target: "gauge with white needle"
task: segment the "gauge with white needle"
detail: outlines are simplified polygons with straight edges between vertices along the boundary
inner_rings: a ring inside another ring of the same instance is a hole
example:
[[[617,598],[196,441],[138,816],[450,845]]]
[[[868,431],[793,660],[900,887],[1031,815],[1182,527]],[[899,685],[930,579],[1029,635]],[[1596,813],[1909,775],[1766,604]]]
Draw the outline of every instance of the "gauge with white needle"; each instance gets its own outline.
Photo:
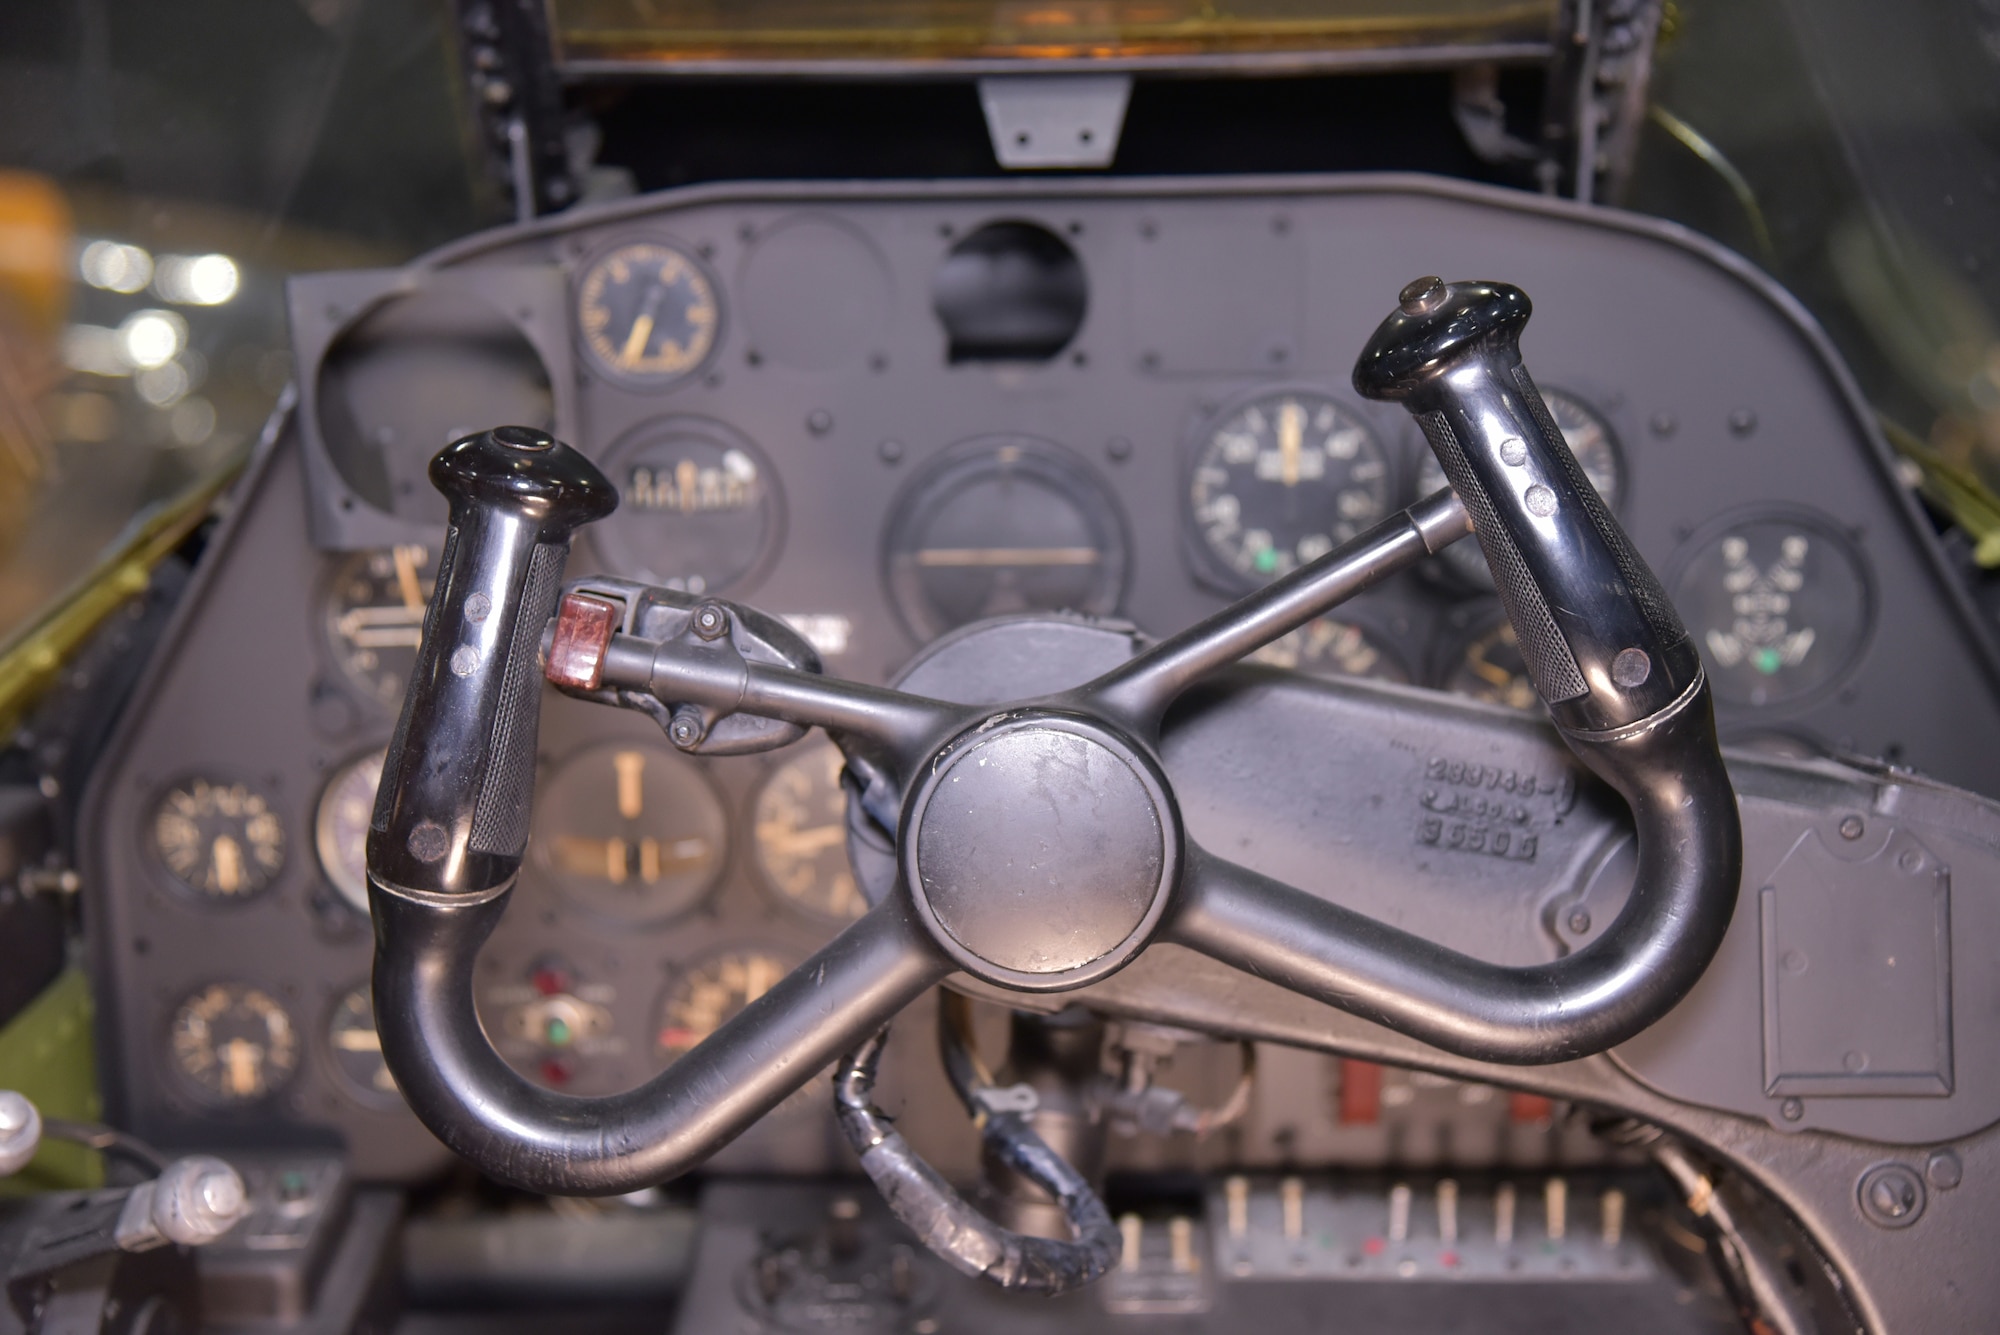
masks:
[[[1233,591],[1254,588],[1325,554],[1386,515],[1393,490],[1389,455],[1359,414],[1327,394],[1305,389],[1262,390],[1221,410],[1197,436],[1186,486],[1187,521],[1197,569],[1207,579]]]
[[[531,855],[565,900],[590,915],[619,924],[654,924],[675,918],[695,907],[717,883],[725,869],[728,829],[724,807],[700,765],[657,741],[604,742],[588,747],[558,765],[538,795]]]

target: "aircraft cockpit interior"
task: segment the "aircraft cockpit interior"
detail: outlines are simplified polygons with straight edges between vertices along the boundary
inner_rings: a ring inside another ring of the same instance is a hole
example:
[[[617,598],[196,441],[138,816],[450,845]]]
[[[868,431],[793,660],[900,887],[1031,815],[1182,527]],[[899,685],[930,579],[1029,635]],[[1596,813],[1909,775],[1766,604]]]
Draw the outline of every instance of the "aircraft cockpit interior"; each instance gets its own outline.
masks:
[[[1931,1335],[2000,1325],[2000,517],[2000,9],[1982,0],[282,0],[250,5],[51,0],[0,17],[0,1335],[1066,1335],[1070,1332]]]

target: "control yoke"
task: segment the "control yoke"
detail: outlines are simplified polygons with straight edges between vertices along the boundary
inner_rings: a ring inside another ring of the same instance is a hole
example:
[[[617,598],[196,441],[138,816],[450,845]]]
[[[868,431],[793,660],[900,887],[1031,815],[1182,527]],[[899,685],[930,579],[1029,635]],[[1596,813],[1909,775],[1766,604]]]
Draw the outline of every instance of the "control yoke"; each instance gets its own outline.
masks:
[[[842,1055],[857,1052],[906,1004],[956,971],[1012,991],[1056,993],[1107,977],[1156,941],[1172,942],[1470,1059],[1525,1064],[1575,1059],[1624,1042],[1667,1014],[1707,969],[1734,914],[1742,838],[1699,657],[1672,607],[1576,464],[1520,360],[1517,341],[1531,305],[1513,286],[1413,282],[1359,359],[1354,384],[1366,396],[1403,402],[1417,418],[1453,486],[1076,689],[1000,707],[971,707],[823,676],[809,648],[754,610],[617,580],[578,580],[554,611],[570,532],[613,509],[614,489],[586,459],[539,432],[505,427],[452,444],[432,465],[432,480],[451,500],[451,525],[412,683],[388,758],[368,845],[376,1014],[385,1058],[409,1104],[435,1135],[493,1176],[532,1190],[586,1195],[634,1190],[689,1170]],[[1566,745],[1630,805],[1637,833],[1638,875],[1626,906],[1598,939],[1550,963],[1504,967],[1458,953],[1232,863],[1197,845],[1184,828],[1159,753],[1162,718],[1188,686],[1476,530],[1539,690]],[[583,1098],[541,1089],[496,1056],[474,1010],[474,960],[504,909],[525,848],[533,777],[539,666],[567,694],[648,712],[687,751],[776,745],[818,725],[843,747],[865,811],[896,836],[897,882],[861,919],[651,1082],[620,1094]],[[871,1174],[885,1149],[857,1143]]]

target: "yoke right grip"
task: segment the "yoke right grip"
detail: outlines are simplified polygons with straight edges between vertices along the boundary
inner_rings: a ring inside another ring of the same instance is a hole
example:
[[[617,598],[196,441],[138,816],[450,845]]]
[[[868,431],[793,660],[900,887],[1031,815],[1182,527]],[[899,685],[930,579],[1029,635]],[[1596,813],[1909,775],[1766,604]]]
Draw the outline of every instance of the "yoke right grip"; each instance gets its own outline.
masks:
[[[1533,309],[1525,292],[1508,284],[1478,282],[1445,283],[1428,276],[1404,288],[1398,309],[1378,328],[1355,367],[1354,387],[1367,398],[1400,402],[1414,415],[1453,487],[1466,505],[1533,681],[1559,727],[1581,734],[1613,730],[1660,714],[1702,680],[1699,653],[1653,573],[1637,554],[1563,441],[1519,355],[1518,338]]]

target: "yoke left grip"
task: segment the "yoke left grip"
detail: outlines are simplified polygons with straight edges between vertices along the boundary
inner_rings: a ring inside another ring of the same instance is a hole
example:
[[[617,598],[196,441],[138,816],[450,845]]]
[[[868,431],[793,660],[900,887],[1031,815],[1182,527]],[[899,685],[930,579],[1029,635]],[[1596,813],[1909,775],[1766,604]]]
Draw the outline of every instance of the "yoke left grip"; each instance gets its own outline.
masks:
[[[390,892],[473,897],[504,888],[519,870],[528,832],[540,698],[539,650],[542,631],[554,610],[572,532],[615,507],[616,490],[587,459],[544,433],[523,427],[502,427],[457,441],[432,460],[430,479],[451,502],[449,528],[399,724],[387,754],[366,849],[370,882]]]

